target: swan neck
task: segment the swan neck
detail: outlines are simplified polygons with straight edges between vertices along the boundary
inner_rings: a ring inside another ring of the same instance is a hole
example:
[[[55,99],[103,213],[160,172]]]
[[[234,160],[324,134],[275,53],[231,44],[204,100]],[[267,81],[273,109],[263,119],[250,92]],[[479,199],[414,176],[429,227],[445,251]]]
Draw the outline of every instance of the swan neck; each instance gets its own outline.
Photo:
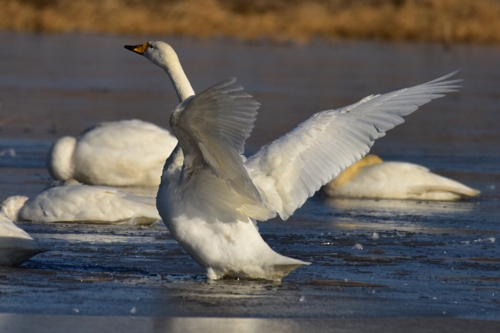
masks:
[[[187,77],[176,55],[175,58],[171,59],[170,63],[163,67],[165,71],[166,71],[170,78],[173,84],[177,94],[180,103],[181,102],[195,94]]]

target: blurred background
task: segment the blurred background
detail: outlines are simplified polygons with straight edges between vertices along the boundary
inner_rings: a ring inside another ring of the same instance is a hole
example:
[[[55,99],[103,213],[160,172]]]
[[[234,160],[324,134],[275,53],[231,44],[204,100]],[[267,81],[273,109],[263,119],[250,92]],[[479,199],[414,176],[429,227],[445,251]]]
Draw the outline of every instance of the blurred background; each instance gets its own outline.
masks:
[[[459,69],[458,78],[464,79],[462,90],[431,103],[409,117],[408,123],[393,130],[374,146],[374,151],[392,159],[419,162],[434,169],[496,171],[495,162],[489,159],[500,151],[499,113],[500,53],[500,0],[183,0],[0,0],[0,134],[3,140],[0,149],[9,149],[16,145],[6,139],[34,140],[29,144],[45,142],[38,155],[28,150],[25,157],[38,156],[30,165],[43,167],[46,148],[60,136],[77,134],[99,122],[138,118],[168,128],[169,113],[179,102],[165,73],[141,57],[122,48],[126,44],[141,44],[150,40],[165,40],[175,49],[195,91],[199,92],[225,78],[233,76],[262,104],[253,134],[247,143],[248,153],[280,136],[315,112],[349,105],[370,94],[387,92],[425,82]],[[17,160],[0,155],[0,165],[21,164],[22,148],[17,146]],[[441,156],[452,156],[448,161]]]
[[[291,40],[304,42],[316,37],[324,37],[330,39],[362,39],[453,42],[500,43],[500,0],[284,0],[108,0],[0,0],[0,30],[46,32],[82,32],[124,34],[161,34],[203,37],[208,36],[228,36],[251,40],[264,38],[279,41]]]
[[[396,159],[417,160],[412,153],[421,157],[496,154],[500,148],[499,113],[500,0],[163,0],[0,0],[0,133],[3,138],[46,140],[46,146],[62,135],[74,135],[99,122],[137,118],[168,127],[168,115],[178,102],[171,85],[163,72],[140,57],[123,49],[124,44],[141,44],[149,40],[166,40],[176,51],[195,91],[200,91],[227,77],[233,76],[262,104],[253,134],[248,143],[249,152],[278,137],[315,112],[345,106],[373,93],[382,93],[422,83],[459,69],[458,77],[466,80],[460,92],[434,102],[408,118],[409,125],[397,127],[375,145],[375,151]],[[430,167],[458,170],[463,163],[451,162],[447,165],[425,160]],[[35,165],[43,165],[43,157]]]

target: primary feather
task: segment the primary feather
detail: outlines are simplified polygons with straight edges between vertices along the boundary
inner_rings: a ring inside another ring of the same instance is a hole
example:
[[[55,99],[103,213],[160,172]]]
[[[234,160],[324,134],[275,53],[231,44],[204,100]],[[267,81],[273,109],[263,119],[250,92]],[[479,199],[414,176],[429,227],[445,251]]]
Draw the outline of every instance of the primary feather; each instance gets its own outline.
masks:
[[[376,139],[384,136],[385,132],[404,122],[403,117],[417,110],[419,106],[429,102],[433,99],[442,97],[444,93],[454,91],[459,80],[444,81],[457,72],[450,74],[424,84],[381,95],[370,96],[353,105],[344,108],[317,113],[274,142],[264,147],[247,161],[246,165],[257,186],[261,185],[274,194],[270,203],[276,210],[282,219],[286,219],[323,185],[330,181],[346,168],[366,155]]]

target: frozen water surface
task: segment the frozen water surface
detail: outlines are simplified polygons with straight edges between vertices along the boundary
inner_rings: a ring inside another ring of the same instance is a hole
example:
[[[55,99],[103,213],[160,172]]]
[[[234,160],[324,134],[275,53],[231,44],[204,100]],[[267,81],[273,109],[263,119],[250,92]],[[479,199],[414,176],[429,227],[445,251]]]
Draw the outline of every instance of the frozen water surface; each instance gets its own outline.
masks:
[[[460,68],[457,77],[465,79],[462,90],[426,105],[376,143],[372,151],[385,159],[415,162],[483,191],[480,198],[462,202],[439,202],[329,199],[318,192],[285,223],[278,219],[258,225],[264,238],[277,252],[314,263],[292,273],[280,283],[257,281],[207,281],[201,268],[181,249],[163,225],[143,226],[95,224],[57,224],[25,223],[19,224],[49,250],[16,268],[0,268],[0,332],[25,331],[36,326],[46,332],[100,330],[184,331],[303,332],[307,330],[353,332],[406,331],[467,332],[498,331],[500,324],[500,226],[500,75],[498,46],[455,45],[447,52],[438,44],[395,44],[368,42],[313,43],[306,46],[291,45],[247,44],[224,40],[208,41],[157,37],[121,37],[82,35],[40,35],[0,33],[3,46],[0,50],[0,201],[13,194],[34,195],[51,181],[43,165],[51,143],[61,135],[75,135],[99,121],[138,118],[167,126],[169,113],[178,101],[165,74],[147,61],[123,49],[123,45],[158,39],[168,40],[177,51],[196,92],[233,75],[262,105],[252,137],[248,141],[249,152],[276,138],[313,113],[350,104],[369,94],[386,92],[425,82]],[[139,193],[155,195],[152,189],[129,189]]]

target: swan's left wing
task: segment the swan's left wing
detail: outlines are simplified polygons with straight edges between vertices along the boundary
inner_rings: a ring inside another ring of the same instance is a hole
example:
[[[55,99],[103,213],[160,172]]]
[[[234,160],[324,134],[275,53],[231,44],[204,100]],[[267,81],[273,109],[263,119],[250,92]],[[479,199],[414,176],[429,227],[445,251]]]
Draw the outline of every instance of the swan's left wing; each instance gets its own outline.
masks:
[[[417,110],[419,106],[443,96],[443,93],[454,91],[459,80],[444,81],[456,72],[427,83],[382,95],[371,95],[357,103],[341,109],[324,111],[314,115],[279,139],[264,147],[247,161],[246,166],[254,182],[266,194],[267,204],[285,220],[323,185],[334,178],[343,170],[366,155],[376,139],[384,136],[385,132],[404,122],[403,117]]]
[[[171,126],[182,144],[184,139],[185,146],[191,147],[192,151],[183,151],[185,155],[184,163],[190,163],[190,154],[192,160],[200,155],[216,176],[226,181],[227,184],[243,195],[260,201],[260,196],[258,190],[253,184],[243,164],[244,143],[251,133],[259,105],[250,95],[243,92],[243,88],[235,84],[236,79],[232,78],[221,82],[210,88],[183,101],[174,112],[171,118]]]

